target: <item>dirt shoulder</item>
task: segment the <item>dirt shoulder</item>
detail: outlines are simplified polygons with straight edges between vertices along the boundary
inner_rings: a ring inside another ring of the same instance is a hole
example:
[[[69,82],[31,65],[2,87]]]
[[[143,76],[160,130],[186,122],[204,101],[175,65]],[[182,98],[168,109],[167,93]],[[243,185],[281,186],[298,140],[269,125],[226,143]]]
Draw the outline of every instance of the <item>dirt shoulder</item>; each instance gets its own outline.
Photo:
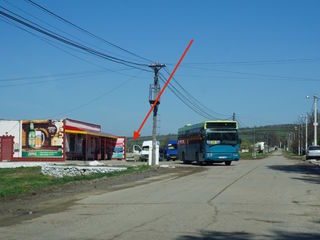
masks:
[[[59,212],[65,210],[74,204],[74,202],[90,195],[94,195],[117,190],[141,185],[156,181],[167,179],[183,177],[184,176],[203,171],[205,170],[205,168],[193,167],[177,167],[175,168],[152,168],[141,172],[137,172],[118,176],[101,178],[100,179],[71,182],[64,185],[50,187],[44,190],[35,191],[18,197],[2,199],[0,201],[0,226],[6,226],[19,223],[22,221],[38,217],[42,215]]]

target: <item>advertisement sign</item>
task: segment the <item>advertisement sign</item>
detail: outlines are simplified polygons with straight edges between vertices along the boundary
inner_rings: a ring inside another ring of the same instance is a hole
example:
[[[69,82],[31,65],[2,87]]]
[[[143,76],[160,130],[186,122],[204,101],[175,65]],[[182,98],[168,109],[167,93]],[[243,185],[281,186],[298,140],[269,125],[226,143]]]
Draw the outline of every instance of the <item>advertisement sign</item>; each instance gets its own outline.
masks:
[[[53,157],[62,158],[63,156],[63,120],[31,120],[33,121],[24,120],[22,123],[22,157],[43,158]]]
[[[125,139],[124,137],[120,137],[118,138],[117,139],[116,144],[113,150],[112,157],[114,159],[125,159]]]

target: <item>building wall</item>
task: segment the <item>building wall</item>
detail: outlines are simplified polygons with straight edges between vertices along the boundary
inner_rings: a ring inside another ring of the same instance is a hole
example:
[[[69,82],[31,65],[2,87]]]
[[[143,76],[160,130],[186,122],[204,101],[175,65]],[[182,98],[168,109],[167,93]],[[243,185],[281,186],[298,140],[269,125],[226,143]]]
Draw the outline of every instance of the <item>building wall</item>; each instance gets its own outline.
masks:
[[[22,136],[21,132],[22,126],[22,121],[14,120],[0,120],[0,136],[5,135],[9,135],[14,136],[14,157],[21,157],[22,155]]]

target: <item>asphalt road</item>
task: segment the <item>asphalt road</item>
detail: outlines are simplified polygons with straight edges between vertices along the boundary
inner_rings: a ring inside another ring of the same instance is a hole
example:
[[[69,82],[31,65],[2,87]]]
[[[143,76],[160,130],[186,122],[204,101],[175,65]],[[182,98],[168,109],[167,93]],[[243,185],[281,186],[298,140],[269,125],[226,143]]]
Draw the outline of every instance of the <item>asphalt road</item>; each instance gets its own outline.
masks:
[[[278,153],[271,157],[263,160],[243,160],[229,167],[222,165],[206,166],[206,171],[178,178],[168,175],[168,178],[134,187],[87,197],[80,200],[66,210],[57,213],[45,215],[18,224],[0,228],[0,239],[78,239],[137,239],[141,240],[170,239],[184,240],[213,239],[320,239],[320,171],[313,166],[302,164],[298,161],[285,159]]]

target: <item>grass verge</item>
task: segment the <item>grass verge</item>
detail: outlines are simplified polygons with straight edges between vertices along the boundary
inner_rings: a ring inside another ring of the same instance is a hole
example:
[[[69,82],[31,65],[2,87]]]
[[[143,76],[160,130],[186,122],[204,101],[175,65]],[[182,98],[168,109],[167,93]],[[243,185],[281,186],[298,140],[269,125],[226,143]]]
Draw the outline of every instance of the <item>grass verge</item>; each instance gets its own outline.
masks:
[[[289,159],[301,160],[305,160],[305,156],[300,156],[295,154],[295,153],[287,151],[282,151],[284,157],[288,158]]]
[[[256,153],[256,158],[253,157],[251,152],[246,152],[248,153],[240,153],[240,160],[245,159],[243,160],[248,160],[263,159],[269,156],[271,154],[265,153]]]
[[[76,181],[97,179],[99,178],[116,176],[144,171],[150,168],[148,165],[142,165],[135,167],[128,167],[127,170],[122,171],[103,174],[104,173],[97,173],[89,175],[81,176],[69,177],[57,178],[41,174],[41,167],[31,167],[9,168],[0,169],[0,198],[10,197],[37,190],[43,189],[50,186],[58,185],[62,185],[66,183]]]

